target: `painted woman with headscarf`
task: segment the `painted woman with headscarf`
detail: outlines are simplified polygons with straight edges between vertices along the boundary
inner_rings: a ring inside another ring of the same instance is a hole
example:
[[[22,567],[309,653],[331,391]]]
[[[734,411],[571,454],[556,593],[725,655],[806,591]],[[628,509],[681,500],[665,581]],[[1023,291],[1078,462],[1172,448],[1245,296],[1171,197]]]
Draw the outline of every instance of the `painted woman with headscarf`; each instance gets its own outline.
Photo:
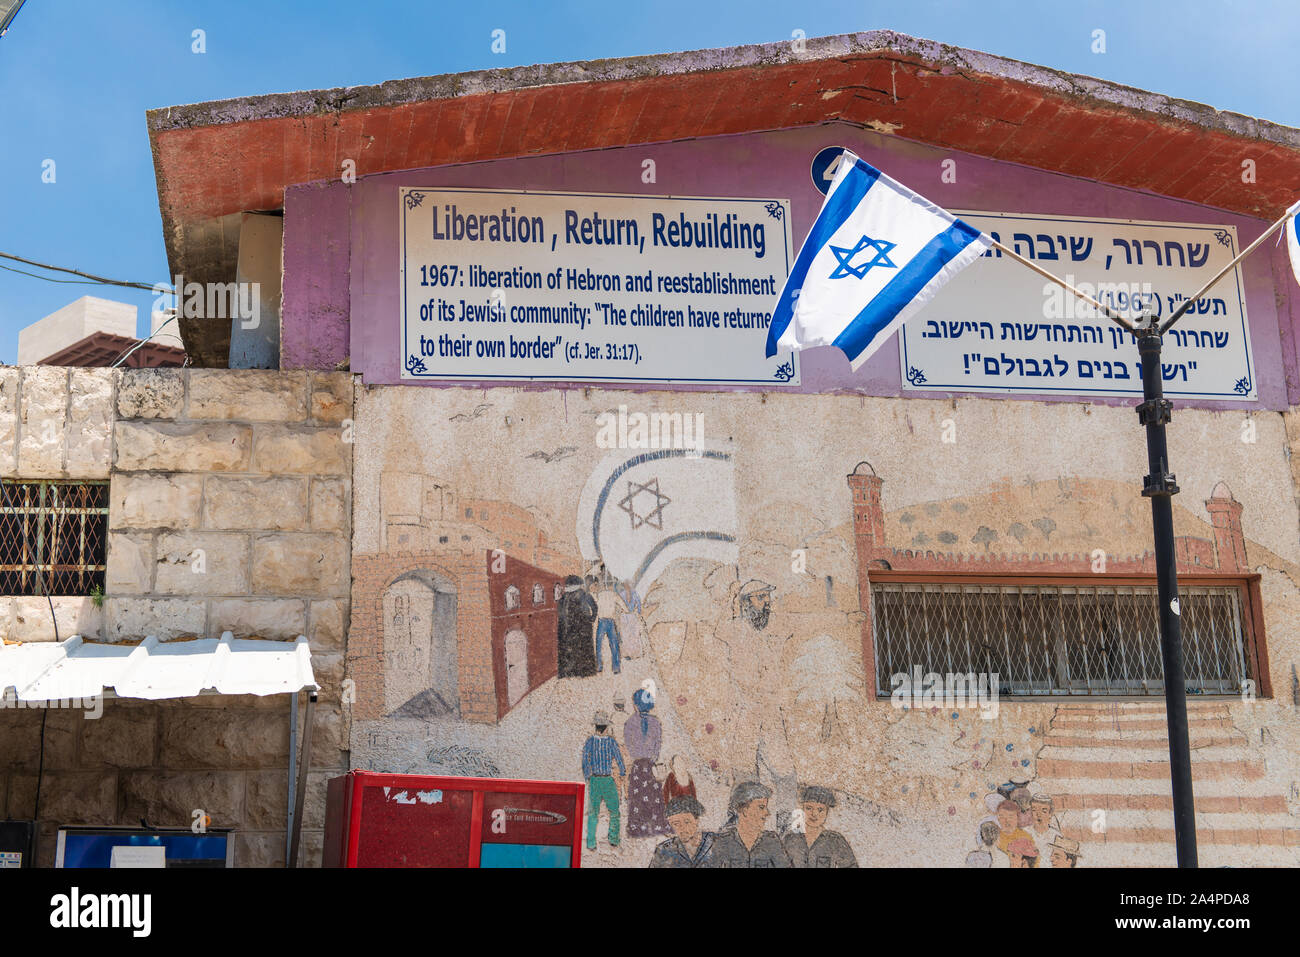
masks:
[[[664,799],[660,783],[654,774],[654,767],[659,755],[662,742],[662,727],[659,719],[649,713],[654,708],[655,688],[654,681],[648,678],[632,697],[636,713],[628,719],[624,726],[624,744],[632,763],[628,781],[627,835],[633,837],[652,837],[672,834],[673,830],[666,817]]]

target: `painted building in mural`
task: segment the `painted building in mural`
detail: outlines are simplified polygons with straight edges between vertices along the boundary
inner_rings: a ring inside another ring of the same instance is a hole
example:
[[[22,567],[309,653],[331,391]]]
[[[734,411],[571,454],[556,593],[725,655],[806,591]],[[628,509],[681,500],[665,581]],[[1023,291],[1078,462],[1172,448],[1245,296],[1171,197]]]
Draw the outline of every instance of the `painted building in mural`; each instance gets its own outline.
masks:
[[[844,148],[1118,307],[1169,311],[1289,207],[1300,175],[1300,132],[1188,103],[883,32],[772,46],[443,77],[348,92],[283,95],[154,112],[149,118],[173,271],[222,276],[232,267],[216,237],[247,210],[284,209],[279,361],[283,369],[350,370],[354,382],[350,610],[345,674],[357,684],[348,727],[351,766],[382,771],[587,781],[586,866],[1081,866],[1173,864],[1172,817],[1143,438],[1132,410],[1140,395],[1135,346],[1004,256],[975,263],[857,372],[837,349],[765,355],[771,310]],[[1166,342],[1163,381],[1176,407],[1170,435],[1201,863],[1212,866],[1300,864],[1300,690],[1300,538],[1295,290],[1283,249],[1266,246],[1244,262]],[[196,321],[182,327],[190,356],[235,354],[239,343]],[[880,245],[844,251],[846,276],[890,266]]]

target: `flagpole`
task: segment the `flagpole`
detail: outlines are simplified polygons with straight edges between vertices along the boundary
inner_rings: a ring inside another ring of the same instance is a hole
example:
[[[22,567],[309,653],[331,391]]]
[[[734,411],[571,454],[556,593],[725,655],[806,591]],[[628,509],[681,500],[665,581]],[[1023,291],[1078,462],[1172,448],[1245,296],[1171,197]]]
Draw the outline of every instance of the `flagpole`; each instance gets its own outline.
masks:
[[[1085,294],[1065,281],[1039,266],[1035,262],[1024,257],[996,240],[992,240],[992,246],[1017,261],[1054,283],[1060,286],[1081,300],[1093,306],[1104,316],[1110,319],[1128,331],[1135,332],[1134,326],[1128,321],[1092,297]]]
[[[1163,325],[1159,326],[1158,333],[1162,335],[1187,312],[1189,308],[1235,267],[1240,262],[1287,222],[1287,220],[1300,211],[1300,201],[1287,210],[1281,218],[1272,225],[1210,280],[1194,295],[1180,306]]]

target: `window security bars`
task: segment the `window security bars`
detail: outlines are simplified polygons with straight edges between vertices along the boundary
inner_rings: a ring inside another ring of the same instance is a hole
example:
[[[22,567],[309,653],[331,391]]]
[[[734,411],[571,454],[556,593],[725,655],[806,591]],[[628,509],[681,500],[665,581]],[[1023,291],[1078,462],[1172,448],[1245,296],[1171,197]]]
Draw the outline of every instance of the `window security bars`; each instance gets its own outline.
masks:
[[[1002,696],[1143,696],[1164,694],[1155,585],[1048,585],[871,582],[877,694],[888,698],[892,689],[891,676],[898,673],[979,674],[997,673]],[[1241,589],[1234,586],[1180,586],[1180,598],[1187,692],[1191,694],[1240,694],[1249,675],[1245,662]]]
[[[0,482],[0,595],[19,596],[90,596],[95,589],[102,593],[105,577],[109,489],[107,482],[61,481]]]

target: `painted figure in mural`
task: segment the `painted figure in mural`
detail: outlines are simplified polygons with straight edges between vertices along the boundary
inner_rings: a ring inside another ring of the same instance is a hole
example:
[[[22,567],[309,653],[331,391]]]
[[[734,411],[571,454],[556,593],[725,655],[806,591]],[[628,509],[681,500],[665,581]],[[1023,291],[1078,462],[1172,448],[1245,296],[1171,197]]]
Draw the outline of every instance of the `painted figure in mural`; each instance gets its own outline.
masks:
[[[784,830],[797,797],[797,779],[793,757],[788,745],[783,700],[794,658],[793,626],[773,608],[773,586],[752,579],[741,586],[736,596],[736,616],[720,624],[715,637],[726,647],[731,696],[730,709],[722,714],[729,760],[736,768],[736,780],[743,781],[766,777],[773,781],[778,827]]]
[[[596,664],[593,631],[596,610],[594,601],[583,586],[583,580],[574,574],[565,579],[564,592],[560,599],[557,613],[558,621],[557,647],[558,667],[557,673],[559,678],[586,677],[596,674]]]
[[[628,784],[627,832],[630,837],[651,837],[669,834],[672,830],[665,816],[665,803],[660,783],[654,774],[654,766],[658,758],[662,741],[662,727],[659,719],[648,713],[653,709],[655,689],[652,679],[647,679],[641,688],[634,692],[632,699],[637,713],[629,718],[624,725],[624,744],[632,763]]]
[[[597,622],[595,639],[596,667],[598,672],[603,671],[603,664],[601,651],[602,639],[606,642],[610,649],[613,674],[619,674],[621,669],[620,636],[617,618],[620,613],[626,613],[628,609],[609,578],[607,574],[596,586],[595,599],[597,610]]]
[[[833,792],[829,788],[809,786],[801,789],[799,796],[803,821],[803,832],[793,830],[784,836],[783,845],[794,867],[809,868],[858,868],[855,855],[846,839],[839,833],[825,828],[829,812],[836,803]]]
[[[1060,825],[1054,814],[1054,800],[1047,794],[1037,794],[1032,797],[1030,805],[1031,819],[1029,827],[1032,836],[1040,846],[1048,845],[1060,831]]]
[[[611,723],[609,714],[597,711],[594,720],[595,733],[588,737],[583,747],[581,758],[583,776],[587,783],[589,801],[587,819],[586,846],[590,851],[596,848],[596,832],[600,807],[603,802],[609,812],[608,840],[611,847],[617,847],[620,842],[620,811],[619,796],[626,770],[620,747],[610,733]],[[618,767],[617,781],[613,773],[613,766],[616,762]]]
[[[619,583],[616,590],[626,609],[620,616],[620,642],[624,659],[641,658],[645,652],[645,643],[642,635],[641,608],[640,595],[627,583]]]
[[[793,866],[777,834],[764,828],[770,813],[768,805],[772,790],[759,783],[750,781],[737,785],[730,796],[728,826],[718,833],[714,847],[713,866],[729,868],[787,868]]]
[[[671,759],[669,772],[664,781],[663,788],[663,797],[665,805],[669,804],[675,798],[688,796],[692,798],[697,797],[695,782],[689,771],[685,757],[676,753]]]
[[[989,859],[987,866],[993,869],[1004,869],[1009,867],[1009,860],[1003,852],[994,853],[1001,831],[997,816],[991,815],[981,819],[977,827],[977,850],[971,854],[984,853],[988,855]],[[970,858],[968,854],[968,867]]]
[[[1020,808],[1013,800],[1005,800],[998,805],[997,816],[1000,832],[996,847],[1005,854],[1009,854],[1009,845],[1013,842],[1020,839],[1031,840],[1030,834],[1019,826]]]
[[[681,796],[667,804],[666,814],[675,836],[657,845],[649,866],[653,868],[696,868],[713,866],[713,850],[716,839],[715,833],[700,830],[699,821],[704,812],[703,806],[692,796]]]
[[[1010,868],[1037,868],[1039,851],[1030,838],[1018,838],[1010,843],[1007,849],[1007,853],[1010,861]]]
[[[1050,863],[1051,867],[1073,868],[1077,867],[1080,856],[1080,843],[1076,840],[1070,839],[1058,834],[1055,839],[1050,845]]]
[[[1026,786],[1017,786],[1010,794],[1008,799],[1016,804],[1019,810],[1018,817],[1018,823],[1021,828],[1028,828],[1034,819],[1031,810],[1032,794]]]

